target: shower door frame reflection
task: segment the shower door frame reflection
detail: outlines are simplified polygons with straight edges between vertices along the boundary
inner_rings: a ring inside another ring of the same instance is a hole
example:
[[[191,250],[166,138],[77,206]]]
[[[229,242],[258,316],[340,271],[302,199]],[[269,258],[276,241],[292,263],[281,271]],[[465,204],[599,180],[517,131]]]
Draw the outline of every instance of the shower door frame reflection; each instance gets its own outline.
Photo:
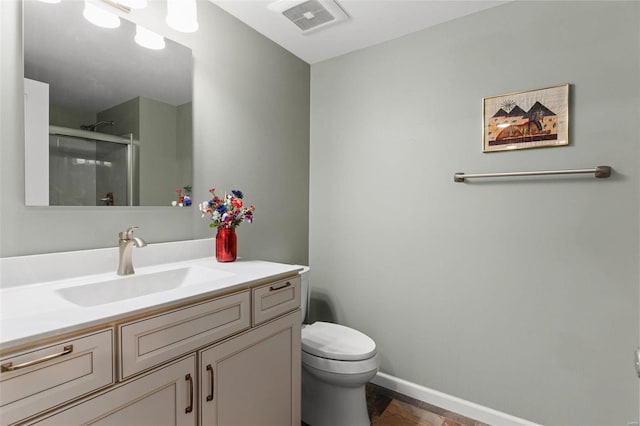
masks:
[[[123,136],[116,136],[104,133],[73,129],[57,126],[49,126],[49,136],[71,138],[83,141],[99,143],[102,142],[112,143],[125,145],[126,149],[126,202],[118,206],[133,206],[135,185],[134,180],[135,148],[136,144],[132,134],[128,134]],[[99,204],[97,195],[96,198],[96,203],[90,206],[108,206],[114,204],[108,204],[106,196],[99,201],[105,201],[105,204]],[[80,204],[85,206],[90,204]],[[64,203],[61,205],[70,205]]]

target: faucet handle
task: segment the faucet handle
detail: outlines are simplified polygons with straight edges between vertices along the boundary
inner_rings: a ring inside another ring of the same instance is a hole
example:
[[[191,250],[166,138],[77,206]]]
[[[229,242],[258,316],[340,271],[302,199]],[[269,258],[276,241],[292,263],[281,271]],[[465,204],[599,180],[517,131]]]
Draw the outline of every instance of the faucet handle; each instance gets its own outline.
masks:
[[[126,230],[119,233],[119,239],[122,240],[128,240],[133,238],[133,233],[134,229],[138,229],[140,227],[136,226],[131,226],[126,229]]]

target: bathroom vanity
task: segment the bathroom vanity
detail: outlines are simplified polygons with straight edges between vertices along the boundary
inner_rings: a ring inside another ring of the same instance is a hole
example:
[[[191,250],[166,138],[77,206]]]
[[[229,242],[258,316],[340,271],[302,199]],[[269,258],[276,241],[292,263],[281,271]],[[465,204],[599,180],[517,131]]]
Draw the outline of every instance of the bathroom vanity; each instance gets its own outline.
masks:
[[[239,261],[227,264],[219,264],[211,256],[136,268],[136,276],[118,277],[112,272],[4,287],[1,291],[2,345],[0,349],[0,424],[59,425],[91,424],[180,425],[300,425],[300,267],[261,261]],[[4,263],[3,282],[12,277],[18,266],[33,266],[28,259],[12,258]],[[159,259],[170,256],[150,253],[147,258]]]

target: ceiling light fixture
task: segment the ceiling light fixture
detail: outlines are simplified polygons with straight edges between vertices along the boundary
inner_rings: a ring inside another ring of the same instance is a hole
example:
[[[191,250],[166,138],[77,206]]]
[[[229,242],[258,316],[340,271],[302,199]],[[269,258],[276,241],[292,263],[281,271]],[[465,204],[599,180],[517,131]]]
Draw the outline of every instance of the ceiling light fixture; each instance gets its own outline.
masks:
[[[164,37],[143,27],[139,25],[136,25],[136,31],[135,40],[137,44],[143,47],[154,50],[160,50],[165,48],[165,42]]]
[[[111,12],[103,8],[99,1],[85,0],[85,6],[83,12],[83,16],[91,23],[100,27],[112,29],[120,26],[120,18]]]
[[[117,0],[117,3],[125,7],[133,9],[142,9],[146,8],[147,4],[147,0]]]
[[[59,3],[62,1],[60,0],[39,0],[40,2],[54,4]]]
[[[132,8],[143,8],[147,6],[147,0],[84,0],[84,5],[83,15],[87,20],[95,25],[105,28],[116,28],[120,26],[120,18],[117,14],[113,13],[109,7],[114,8],[124,13],[129,13]],[[197,17],[196,0],[167,0],[167,13],[166,20],[168,25],[175,30],[183,32],[192,32],[197,31],[198,27]],[[166,43],[164,37],[137,24],[135,39],[136,43],[143,47],[155,50],[159,50],[165,48]],[[41,0],[39,1],[50,3],[60,2],[60,0]]]
[[[196,0],[167,0],[167,10],[166,23],[173,29],[182,32],[190,33],[198,30]]]

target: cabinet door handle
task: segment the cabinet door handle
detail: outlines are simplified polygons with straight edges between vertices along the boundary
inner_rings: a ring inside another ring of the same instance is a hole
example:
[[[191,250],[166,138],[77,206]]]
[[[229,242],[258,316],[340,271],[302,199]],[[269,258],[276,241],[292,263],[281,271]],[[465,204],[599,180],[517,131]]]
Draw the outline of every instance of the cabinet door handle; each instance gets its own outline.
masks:
[[[210,378],[210,392],[208,396],[207,394],[206,401],[208,402],[212,401],[214,397],[214,372],[212,367],[210,363],[206,366],[206,370],[209,372]]]
[[[12,362],[7,363],[0,365],[0,372],[7,372],[14,371],[28,367],[38,364],[60,357],[67,355],[73,352],[73,345],[64,346],[63,351],[55,354],[50,355],[34,360],[30,361],[20,364],[14,366]]]
[[[285,282],[287,283],[277,287],[275,286],[271,286],[269,290],[271,292],[280,290],[291,286],[291,282],[287,281],[289,282]]]
[[[193,384],[193,379],[190,373],[185,376],[185,380],[189,382],[189,405],[185,408],[185,413],[191,413],[193,410],[193,391],[194,393]]]

